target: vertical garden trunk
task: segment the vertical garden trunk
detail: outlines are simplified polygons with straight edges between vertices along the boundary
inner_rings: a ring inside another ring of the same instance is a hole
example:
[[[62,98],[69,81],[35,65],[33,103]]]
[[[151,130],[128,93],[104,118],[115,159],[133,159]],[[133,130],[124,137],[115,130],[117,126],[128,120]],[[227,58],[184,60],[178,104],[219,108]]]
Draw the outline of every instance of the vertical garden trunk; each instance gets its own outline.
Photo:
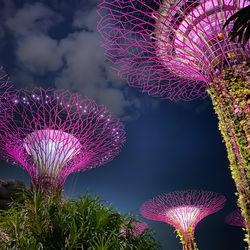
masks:
[[[250,111],[249,107],[250,101],[250,66],[245,62],[241,64],[233,66],[232,68],[224,69],[220,80],[216,80],[210,84],[210,87],[208,91],[212,99],[215,111],[217,113],[219,121],[219,128],[220,130],[226,145],[228,157],[233,178],[235,182],[238,194],[238,204],[241,209],[242,214],[246,222],[246,238],[245,238],[250,248],[250,223],[249,219],[250,215],[250,166],[249,162],[250,158]]]
[[[194,240],[194,238],[191,234],[191,236],[186,238],[186,239],[184,238],[182,243],[183,247],[183,250],[198,250],[197,246]]]

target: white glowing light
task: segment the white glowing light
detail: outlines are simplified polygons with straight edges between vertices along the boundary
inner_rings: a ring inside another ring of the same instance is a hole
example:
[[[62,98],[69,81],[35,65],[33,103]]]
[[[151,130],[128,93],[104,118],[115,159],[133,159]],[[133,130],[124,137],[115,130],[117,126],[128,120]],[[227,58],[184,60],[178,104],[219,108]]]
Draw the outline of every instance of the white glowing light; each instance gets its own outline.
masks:
[[[200,214],[201,213],[201,209],[197,207],[189,206],[184,206],[180,207],[175,207],[168,210],[167,210],[165,214],[167,218],[170,218],[172,222],[180,227],[185,232],[189,232],[189,228],[194,225],[195,222],[197,218]]]
[[[23,141],[23,145],[28,154],[32,156],[35,164],[40,172],[40,173],[56,177],[58,173],[65,165],[68,162],[75,156],[80,153],[81,149],[81,145],[77,138],[65,132],[58,130],[40,130],[32,132],[25,137]]]

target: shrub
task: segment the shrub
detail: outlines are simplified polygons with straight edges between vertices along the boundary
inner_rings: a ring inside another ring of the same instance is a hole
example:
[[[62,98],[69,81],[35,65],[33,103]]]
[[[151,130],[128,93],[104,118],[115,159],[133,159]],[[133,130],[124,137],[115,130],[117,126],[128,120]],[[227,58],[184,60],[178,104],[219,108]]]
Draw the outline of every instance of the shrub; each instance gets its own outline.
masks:
[[[125,216],[116,211],[112,206],[108,205],[97,196],[93,198],[88,194],[77,199],[66,199],[57,194],[51,195],[44,193],[39,193],[28,190],[17,200],[13,201],[11,208],[7,211],[1,211],[0,218],[0,249],[23,249],[27,250],[44,249],[54,250],[63,249],[82,249],[86,250],[95,249],[99,250],[114,249],[138,249],[145,250],[160,249],[160,245],[152,236],[152,231],[148,229],[144,230],[140,235],[134,236],[132,232],[134,228],[133,222],[138,222],[138,220],[131,216]],[[121,234],[122,227],[126,233]]]

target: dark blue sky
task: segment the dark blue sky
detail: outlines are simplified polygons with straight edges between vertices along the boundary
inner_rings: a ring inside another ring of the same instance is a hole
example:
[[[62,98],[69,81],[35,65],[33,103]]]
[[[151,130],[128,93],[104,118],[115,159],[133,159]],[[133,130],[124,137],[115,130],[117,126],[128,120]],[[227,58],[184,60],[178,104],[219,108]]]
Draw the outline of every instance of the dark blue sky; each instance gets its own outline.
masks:
[[[111,203],[116,208],[125,214],[131,212],[149,224],[156,232],[155,236],[163,246],[164,250],[182,249],[172,227],[161,222],[150,221],[139,216],[139,209],[142,203],[164,192],[189,189],[201,189],[215,191],[226,196],[227,202],[223,210],[204,219],[197,226],[195,236],[199,249],[206,250],[237,250],[244,249],[243,238],[243,233],[240,228],[228,226],[224,221],[225,216],[236,208],[235,186],[231,176],[225,148],[218,127],[218,121],[209,99],[175,103],[164,100],[157,100],[139,93],[136,89],[129,89],[126,84],[118,78],[103,55],[104,50],[100,46],[100,38],[95,29],[97,18],[95,14],[97,1],[72,1],[70,6],[66,1],[57,1],[53,4],[48,5],[49,1],[26,1],[0,0],[0,42],[0,64],[5,67],[16,87],[31,88],[38,86],[46,87],[67,88],[96,99],[98,103],[107,105],[124,120],[127,136],[127,140],[124,148],[120,155],[107,165],[90,171],[70,176],[65,183],[64,190],[70,197],[84,194],[87,190],[94,194],[101,194],[101,198]],[[14,179],[23,180],[29,186],[29,175],[19,167],[10,166],[1,161],[0,179]]]

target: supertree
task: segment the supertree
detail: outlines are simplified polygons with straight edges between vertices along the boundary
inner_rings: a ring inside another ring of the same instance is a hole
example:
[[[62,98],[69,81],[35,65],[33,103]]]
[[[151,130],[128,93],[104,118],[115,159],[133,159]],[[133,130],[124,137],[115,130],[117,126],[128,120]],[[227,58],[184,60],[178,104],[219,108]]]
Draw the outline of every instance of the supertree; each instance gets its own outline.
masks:
[[[187,191],[178,191],[165,194],[159,195],[151,200],[147,201],[141,206],[140,211],[143,216],[148,219],[165,222],[171,225],[176,228],[177,233],[180,238],[181,242],[183,246],[183,250],[191,250],[198,249],[194,240],[194,234],[195,228],[199,221],[205,217],[222,209],[227,199],[222,195],[208,191],[203,191],[189,190]]]
[[[63,90],[55,91],[50,89],[46,90],[40,88],[32,91],[24,90],[18,90],[15,94],[8,102],[11,107],[11,116],[5,119],[0,121],[0,153],[1,157],[11,163],[23,166],[28,172],[31,178],[31,186],[37,190],[60,192],[67,177],[71,172],[84,171],[102,165],[110,161],[117,155],[118,155],[125,140],[125,132],[122,124],[119,119],[103,106],[97,105],[95,101]]]
[[[138,87],[141,91],[160,98],[174,100],[192,100],[198,98],[205,98],[209,94],[219,119],[219,127],[226,145],[232,176],[236,184],[238,196],[238,204],[246,221],[247,240],[250,247],[250,170],[249,166],[250,150],[250,113],[249,106],[250,84],[249,50],[250,42],[244,38],[248,32],[243,33],[233,41],[229,38],[235,19],[224,28],[222,27],[228,19],[238,11],[250,5],[248,0],[243,0],[114,0],[103,0],[99,7],[98,12],[101,18],[98,27],[105,41],[103,45],[106,50],[106,55],[114,64],[121,78],[125,79],[130,86]],[[243,47],[240,42],[242,40],[247,41]]]
[[[241,213],[240,209],[237,209],[235,210],[228,215],[225,219],[226,223],[233,226],[237,226],[240,227],[245,228],[246,224],[244,218]]]
[[[144,230],[148,228],[148,227],[147,223],[143,222],[134,222],[132,223],[133,229],[129,232],[134,236],[136,236],[141,234]],[[124,228],[123,227],[120,231],[120,233],[124,236],[126,236],[126,229]]]

